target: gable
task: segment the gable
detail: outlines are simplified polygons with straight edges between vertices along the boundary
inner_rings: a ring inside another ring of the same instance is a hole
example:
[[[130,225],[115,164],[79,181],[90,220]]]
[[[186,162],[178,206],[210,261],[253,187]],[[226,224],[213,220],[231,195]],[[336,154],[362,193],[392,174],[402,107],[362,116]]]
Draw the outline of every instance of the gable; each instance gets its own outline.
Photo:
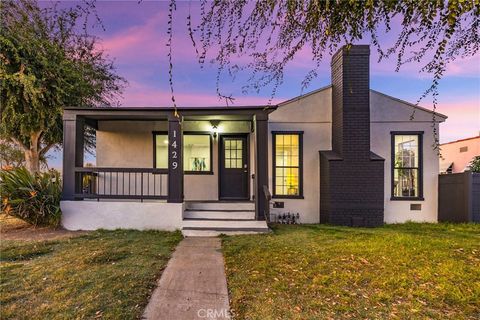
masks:
[[[269,122],[291,122],[308,123],[331,122],[332,89],[331,86],[328,86],[278,104],[278,109],[269,115]]]
[[[420,122],[432,122],[434,113],[429,110],[399,99],[387,95],[374,90],[370,90],[370,112],[371,122],[399,122],[403,121]],[[447,117],[439,113],[435,113],[435,120],[438,122],[443,122]],[[412,114],[414,118],[411,120]]]

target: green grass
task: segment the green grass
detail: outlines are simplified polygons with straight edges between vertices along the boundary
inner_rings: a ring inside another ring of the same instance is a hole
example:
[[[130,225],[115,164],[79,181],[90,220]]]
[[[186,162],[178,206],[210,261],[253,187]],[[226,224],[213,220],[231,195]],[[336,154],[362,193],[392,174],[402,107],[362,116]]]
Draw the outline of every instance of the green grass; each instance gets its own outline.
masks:
[[[228,283],[233,314],[239,319],[480,319],[480,225],[422,224],[409,223],[402,225],[391,225],[374,229],[338,227],[320,225],[302,226],[282,225],[274,227],[274,233],[267,235],[224,237],[223,248],[226,262]]]
[[[99,231],[75,238],[44,242],[0,241],[0,319],[83,319],[87,318],[118,319],[134,319],[140,317],[151,293],[176,244],[181,240],[180,232],[130,231]]]

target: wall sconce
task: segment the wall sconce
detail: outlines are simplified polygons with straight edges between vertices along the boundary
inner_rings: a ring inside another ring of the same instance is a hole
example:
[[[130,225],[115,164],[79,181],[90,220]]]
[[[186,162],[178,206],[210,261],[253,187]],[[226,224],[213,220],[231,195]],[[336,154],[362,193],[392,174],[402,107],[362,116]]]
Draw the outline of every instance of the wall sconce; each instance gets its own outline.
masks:
[[[212,120],[210,121],[211,127],[212,125],[211,131],[213,134],[213,135],[214,140],[217,136],[218,131],[219,133],[218,125],[219,127],[220,120]]]

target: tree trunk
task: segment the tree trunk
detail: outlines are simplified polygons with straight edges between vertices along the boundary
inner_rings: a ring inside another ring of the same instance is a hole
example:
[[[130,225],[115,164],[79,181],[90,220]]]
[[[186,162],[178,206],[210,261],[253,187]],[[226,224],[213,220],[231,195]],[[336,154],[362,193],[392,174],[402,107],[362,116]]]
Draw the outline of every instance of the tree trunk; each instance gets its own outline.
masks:
[[[38,173],[40,170],[40,153],[36,150],[25,150],[24,153],[25,154],[26,166],[27,170],[32,173]]]
[[[41,148],[41,140],[42,130],[30,133],[30,139],[29,144],[23,144],[22,140],[11,137],[10,140],[17,145],[23,150],[25,158],[26,167],[28,171],[32,173],[36,173],[40,172],[40,159],[54,144],[47,145],[43,148]]]

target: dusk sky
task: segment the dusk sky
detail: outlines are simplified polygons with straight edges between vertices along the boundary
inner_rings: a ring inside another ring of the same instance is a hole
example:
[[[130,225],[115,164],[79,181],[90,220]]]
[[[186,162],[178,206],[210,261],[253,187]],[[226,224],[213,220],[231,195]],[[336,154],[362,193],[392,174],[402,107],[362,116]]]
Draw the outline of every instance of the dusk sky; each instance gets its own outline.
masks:
[[[101,46],[115,62],[118,74],[127,79],[128,85],[123,94],[121,106],[171,106],[168,78],[166,38],[168,2],[143,0],[140,4],[136,1],[98,1],[97,10],[106,30],[96,27],[91,32],[101,38]],[[441,80],[438,112],[445,114],[449,117],[440,129],[440,141],[444,142],[478,135],[480,128],[480,55],[468,59],[458,60],[448,66],[447,75]],[[190,9],[194,23],[199,23],[198,2],[179,1],[174,15],[173,44],[174,66],[174,76],[177,104],[181,106],[215,106],[225,104],[217,98],[215,85],[216,65],[206,64],[204,69],[200,68],[187,32],[186,17]],[[372,49],[371,64],[371,88],[404,100],[415,103],[432,81],[430,75],[418,73],[423,64],[406,64],[398,73],[394,72],[395,66],[395,59],[378,63],[376,52]],[[310,52],[306,49],[291,63],[285,74],[285,80],[279,89],[274,102],[279,102],[301,94],[301,81],[314,65]],[[245,84],[245,74],[234,80],[225,75],[222,78],[222,91],[235,97],[235,105],[267,104],[271,89],[266,88],[259,93],[242,94],[242,88]],[[330,84],[330,57],[326,57],[317,79],[313,81],[305,93]],[[383,43],[390,44],[395,40],[396,33],[394,28],[393,32],[381,37]],[[431,100],[427,99],[419,105],[431,109]],[[65,1],[62,6],[74,5],[77,3]],[[59,160],[57,155],[53,165],[57,167]],[[368,44],[370,38],[366,38],[361,44]],[[43,6],[50,5],[46,1]]]

